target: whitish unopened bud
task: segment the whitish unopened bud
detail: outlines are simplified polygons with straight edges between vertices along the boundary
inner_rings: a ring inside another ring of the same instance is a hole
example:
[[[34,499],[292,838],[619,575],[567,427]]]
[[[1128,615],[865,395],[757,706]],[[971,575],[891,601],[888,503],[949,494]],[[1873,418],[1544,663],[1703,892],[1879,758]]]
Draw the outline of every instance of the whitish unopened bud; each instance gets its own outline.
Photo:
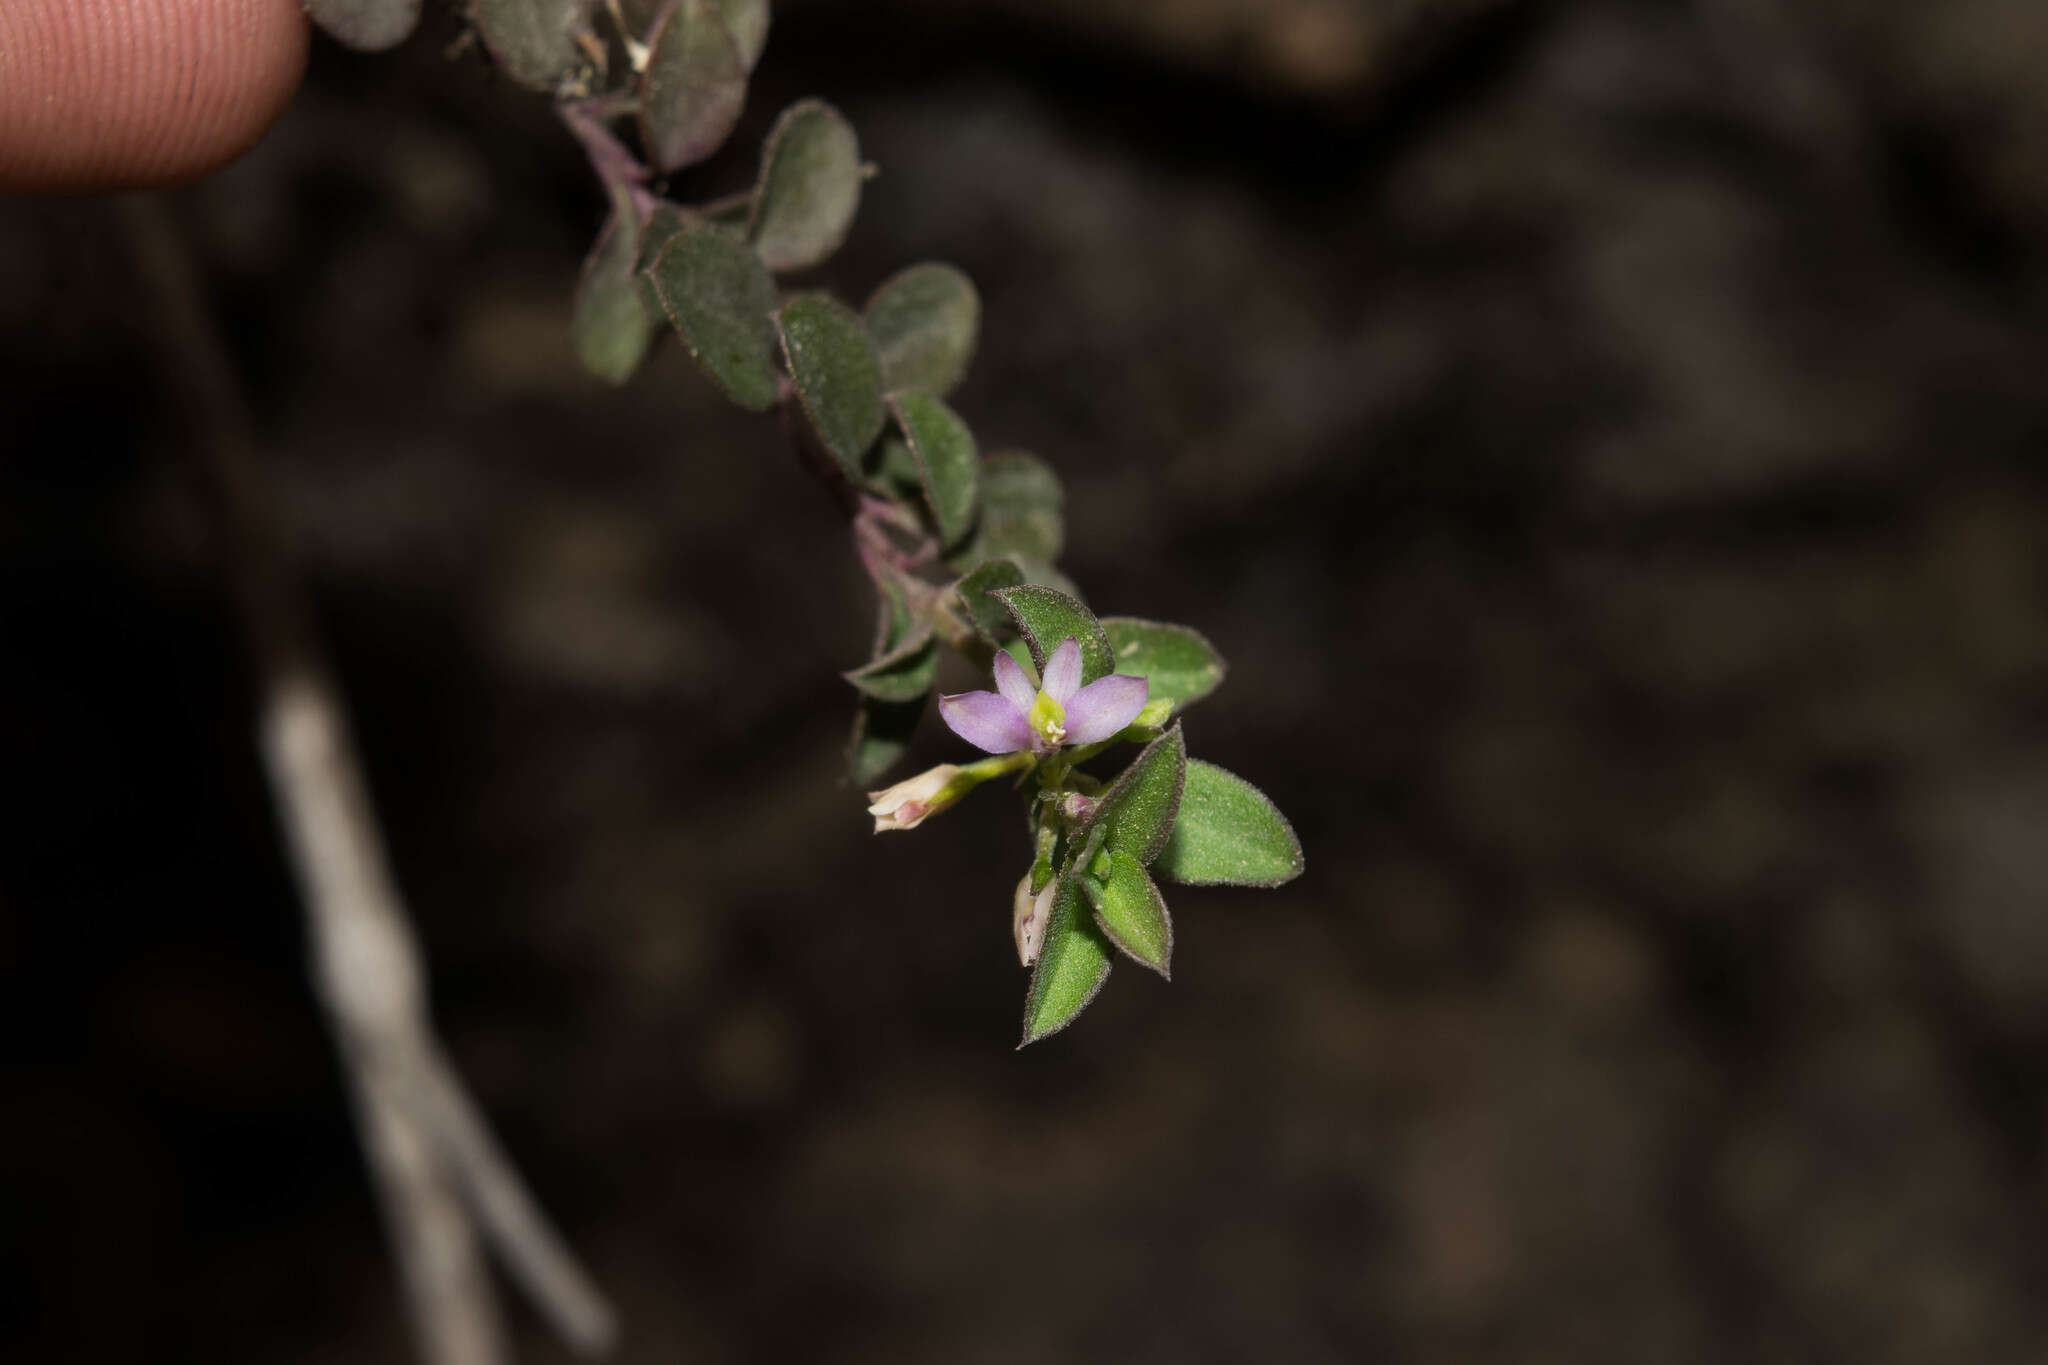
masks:
[[[1031,966],[1039,956],[1057,885],[1057,879],[1048,881],[1042,890],[1034,896],[1031,890],[1032,875],[1028,871],[1018,884],[1013,897],[1013,931],[1021,965]]]
[[[881,791],[869,793],[871,800],[868,812],[875,817],[875,832],[913,829],[930,815],[949,807],[977,783],[973,780],[961,782],[962,770],[954,764],[941,764]]]

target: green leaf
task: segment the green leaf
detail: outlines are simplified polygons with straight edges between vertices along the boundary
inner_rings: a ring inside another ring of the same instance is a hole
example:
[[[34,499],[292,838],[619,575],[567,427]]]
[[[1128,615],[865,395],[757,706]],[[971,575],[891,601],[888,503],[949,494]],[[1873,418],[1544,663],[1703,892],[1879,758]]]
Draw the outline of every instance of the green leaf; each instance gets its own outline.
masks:
[[[777,384],[772,355],[775,331],[770,318],[776,300],[773,281],[751,248],[710,227],[692,225],[672,235],[649,273],[656,296],[693,357],[736,404],[753,411],[766,411],[776,402]]]
[[[629,206],[613,212],[584,265],[572,308],[572,339],[580,361],[591,374],[613,385],[624,384],[637,370],[655,334],[659,318],[650,315],[635,267],[639,249],[639,226]]]
[[[941,400],[926,393],[904,392],[889,395],[888,405],[905,436],[916,460],[925,497],[942,545],[956,542],[971,526],[976,508],[979,455],[970,428]]]
[[[806,412],[822,443],[856,482],[860,478],[863,454],[880,434],[886,420],[877,362],[871,345],[856,315],[828,294],[812,293],[792,297],[775,316],[788,367]]]
[[[1010,628],[1011,620],[1002,602],[990,594],[994,590],[1017,586],[1023,583],[1022,571],[1009,560],[991,560],[968,573],[953,585],[966,619],[972,622],[978,635],[990,644],[996,644],[999,636]]]
[[[1117,673],[1145,676],[1150,684],[1149,699],[1170,699],[1178,711],[1210,694],[1223,680],[1228,669],[1220,655],[1204,637],[1188,627],[1127,617],[1106,617],[1100,623],[1114,651]]]
[[[1080,602],[1062,592],[1042,586],[1029,584],[993,593],[1004,604],[1030,646],[1033,658],[1042,674],[1046,658],[1068,636],[1078,639],[1083,661],[1083,683],[1092,682],[1113,672],[1114,657],[1107,639],[1092,613]]]
[[[1067,1026],[1096,997],[1109,974],[1113,954],[1108,939],[1082,908],[1083,896],[1071,874],[1058,882],[1038,961],[1034,966],[1025,1006],[1022,1048]]]
[[[687,228],[699,225],[693,215],[677,204],[660,200],[640,229],[637,268],[643,275],[650,270],[670,240]],[[658,297],[653,293],[650,280],[648,296],[659,310]]]
[[[769,35],[771,17],[769,0],[713,0],[726,26],[734,37],[744,68],[750,72],[758,62]]]
[[[411,34],[419,21],[422,0],[302,0],[307,14],[335,40],[353,49],[366,52],[383,51],[395,46]]]
[[[1176,724],[1149,744],[1100,797],[1094,815],[1070,840],[1070,858],[1078,856],[1100,829],[1106,848],[1127,852],[1141,864],[1151,864],[1167,846],[1183,801],[1184,778],[1190,767],[1180,726]]]
[[[709,157],[727,139],[738,120],[745,100],[748,65],[715,0],[678,0],[654,32],[641,82],[639,113],[643,144],[658,171],[671,172]]]
[[[899,435],[891,433],[884,436],[873,449],[867,463],[873,471],[870,481],[877,489],[904,502],[913,504],[922,499],[924,491],[921,471],[908,442]]]
[[[1156,868],[1168,880],[1194,885],[1277,886],[1299,875],[1305,866],[1301,846],[1288,821],[1261,791],[1220,767],[1201,761],[1189,761],[1178,818]]]
[[[973,534],[950,562],[960,570],[988,559],[1003,557],[1014,559],[1026,573],[1026,581],[1050,586],[1075,596],[1072,583],[1051,566],[1063,549],[1063,493],[1057,476],[1045,462],[1022,452],[1004,452],[985,458],[979,474],[981,513]]]
[[[1109,940],[1125,954],[1169,979],[1173,936],[1172,922],[1163,897],[1141,863],[1128,852],[1117,848],[1108,854],[1109,870],[1107,879],[1099,882],[1091,875],[1075,874],[1095,911],[1095,921]]]
[[[866,695],[882,701],[905,702],[921,697],[930,689],[938,664],[938,643],[927,626],[911,633],[907,639],[856,669],[842,675]]]
[[[472,0],[470,13],[480,37],[495,63],[510,79],[529,88],[552,92],[586,60],[575,38],[588,7],[588,0]]]
[[[873,782],[898,763],[907,751],[926,704],[926,696],[920,695],[911,701],[895,703],[864,697],[857,711],[848,750],[850,780],[863,787]]]
[[[981,311],[980,299],[968,275],[951,265],[926,263],[907,268],[879,286],[867,303],[862,316],[878,351],[886,388],[916,390],[942,396],[950,392],[964,375],[975,346]]]
[[[749,232],[764,263],[777,274],[805,269],[828,258],[844,239],[859,204],[862,177],[857,138],[851,126],[835,108],[819,100],[806,99],[790,107],[778,120],[766,143]]]

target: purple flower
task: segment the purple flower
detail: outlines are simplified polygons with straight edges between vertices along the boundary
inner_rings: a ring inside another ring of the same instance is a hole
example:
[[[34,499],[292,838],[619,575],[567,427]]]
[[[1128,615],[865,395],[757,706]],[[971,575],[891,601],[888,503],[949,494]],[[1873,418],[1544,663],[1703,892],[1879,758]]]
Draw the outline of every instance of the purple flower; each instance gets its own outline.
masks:
[[[1129,725],[1146,705],[1150,686],[1143,676],[1113,674],[1081,687],[1082,661],[1077,639],[1068,636],[1046,662],[1042,687],[1034,690],[1020,665],[1003,649],[996,652],[993,666],[997,692],[980,691],[940,696],[939,715],[961,739],[996,755],[1027,750],[1043,756],[1065,745],[1086,745],[1109,739]]]

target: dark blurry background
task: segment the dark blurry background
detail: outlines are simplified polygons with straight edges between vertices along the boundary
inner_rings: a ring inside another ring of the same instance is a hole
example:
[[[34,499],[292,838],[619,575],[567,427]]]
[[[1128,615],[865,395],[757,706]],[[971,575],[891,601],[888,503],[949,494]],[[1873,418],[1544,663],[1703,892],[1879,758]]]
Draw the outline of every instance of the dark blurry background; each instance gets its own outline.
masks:
[[[244,162],[175,198],[242,374],[359,728],[450,1046],[535,1185],[625,1311],[627,1361],[1951,1362],[2039,1359],[2048,1299],[2048,9],[2035,0],[1610,3],[1464,0],[788,0],[735,145],[681,188],[709,195],[744,184],[772,113],[805,92],[840,103],[880,168],[849,246],[815,279],[856,298],[904,262],[952,259],[984,289],[985,339],[959,404],[985,443],[1044,454],[1070,481],[1072,570],[1098,608],[1194,622],[1232,659],[1231,682],[1187,722],[1195,751],[1260,782],[1297,821],[1309,871],[1284,891],[1180,890],[1174,984],[1125,968],[1074,1030],[1021,1054],[1008,898],[1024,852],[1006,802],[978,800],[913,834],[876,840],[837,767],[868,610],[843,529],[773,427],[727,408],[670,345],[623,394],[580,377],[565,336],[570,287],[602,206],[545,105],[442,53],[447,21],[384,59],[323,50],[288,120]],[[400,1301],[302,959],[301,924],[251,743],[252,688],[166,359],[102,204],[0,205],[0,773],[12,796],[0,856],[0,1008],[8,1060],[0,1301],[9,1359],[355,1362],[406,1359]],[[565,1356],[519,1305],[522,1359]]]

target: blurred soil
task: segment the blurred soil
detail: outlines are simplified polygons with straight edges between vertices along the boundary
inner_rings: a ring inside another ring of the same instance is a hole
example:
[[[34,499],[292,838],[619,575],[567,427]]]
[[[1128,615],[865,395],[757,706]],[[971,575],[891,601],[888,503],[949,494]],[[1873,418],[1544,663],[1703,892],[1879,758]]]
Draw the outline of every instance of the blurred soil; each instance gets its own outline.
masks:
[[[1180,891],[1174,983],[1125,969],[1069,1034],[1013,1053],[1021,986],[1004,919],[1023,854],[1013,810],[990,798],[908,836],[874,839],[836,768],[868,612],[843,530],[769,425],[724,407],[672,346],[620,394],[580,377],[567,350],[567,299],[601,206],[562,130],[434,32],[385,59],[324,52],[288,121],[245,162],[177,197],[240,367],[362,736],[451,1047],[538,1188],[625,1311],[625,1362],[2021,1362],[2048,1334],[2048,139],[2048,9],[2034,0],[1695,3],[812,2],[783,4],[745,126],[686,192],[740,185],[775,109],[813,91],[846,108],[878,166],[852,241],[816,281],[856,297],[906,261],[955,260],[983,287],[985,342],[958,403],[985,443],[1044,454],[1070,484],[1070,568],[1099,608],[1194,622],[1232,659],[1230,683],[1188,719],[1194,750],[1260,782],[1297,821],[1309,872],[1282,892]],[[297,915],[249,739],[250,684],[166,375],[103,205],[0,204],[0,760],[17,794],[0,880],[11,1120],[0,1128],[9,1360],[402,1361],[404,1325],[332,1062],[303,978]],[[565,1358],[520,1306],[521,1359]]]

